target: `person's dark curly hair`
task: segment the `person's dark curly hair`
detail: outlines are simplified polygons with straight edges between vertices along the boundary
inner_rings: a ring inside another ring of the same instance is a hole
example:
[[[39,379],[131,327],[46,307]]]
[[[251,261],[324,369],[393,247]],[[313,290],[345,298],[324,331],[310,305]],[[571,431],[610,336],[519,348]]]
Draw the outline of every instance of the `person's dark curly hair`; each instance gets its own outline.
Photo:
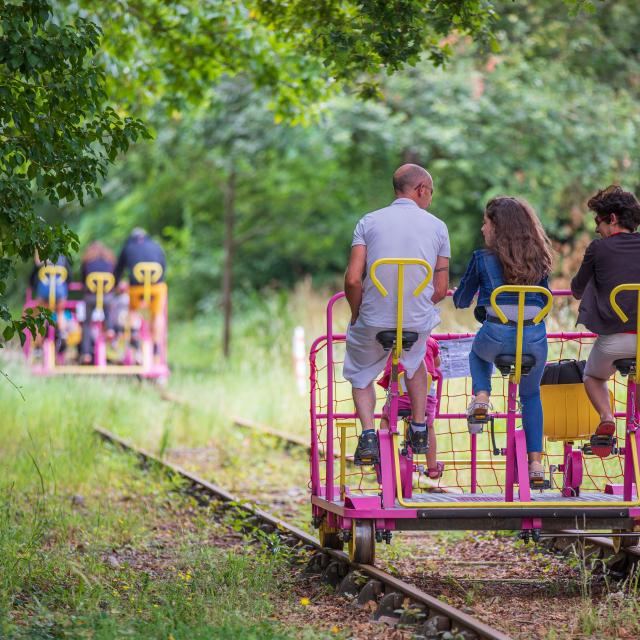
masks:
[[[610,223],[612,214],[616,214],[618,223],[622,227],[632,232],[634,232],[640,224],[640,203],[634,194],[628,191],[624,191],[619,185],[611,185],[606,188],[601,190],[588,201],[588,208],[597,214],[598,218],[605,222]]]

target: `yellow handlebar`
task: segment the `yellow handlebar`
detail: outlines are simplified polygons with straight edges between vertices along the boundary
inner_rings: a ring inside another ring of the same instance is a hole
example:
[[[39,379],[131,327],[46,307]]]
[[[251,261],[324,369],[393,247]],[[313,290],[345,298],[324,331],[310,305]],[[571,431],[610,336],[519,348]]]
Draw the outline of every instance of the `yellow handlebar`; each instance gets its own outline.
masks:
[[[150,304],[151,292],[151,284],[154,284],[158,282],[162,276],[163,270],[161,265],[156,262],[139,262],[133,266],[132,273],[136,280],[143,282],[144,288],[143,299],[146,304]]]
[[[57,279],[62,283],[66,281],[68,276],[67,269],[61,265],[43,265],[38,272],[38,277],[41,283],[49,285],[49,307],[52,311],[55,307],[56,298],[55,289]]]
[[[619,293],[625,291],[636,291],[638,295],[637,306],[637,314],[636,331],[637,335],[636,358],[636,368],[635,381],[636,383],[640,382],[640,283],[627,283],[618,285],[611,291],[610,298],[610,303],[612,307],[621,320],[626,323],[629,319],[627,315],[618,304],[616,300]]]
[[[376,276],[375,273],[378,267],[382,265],[396,265],[398,269],[397,291],[398,291],[397,301],[396,344],[394,354],[394,364],[398,363],[402,350],[402,335],[404,284],[404,267],[408,265],[415,265],[424,267],[426,270],[426,275],[424,279],[414,291],[412,295],[416,297],[422,293],[431,280],[433,273],[431,265],[426,261],[422,259],[412,258],[383,258],[377,260],[371,265],[370,272],[370,277],[373,283],[383,297],[387,296],[388,292]]]
[[[518,293],[518,315],[517,320],[516,343],[515,383],[519,383],[521,378],[522,352],[524,319],[524,310],[526,293],[541,293],[547,297],[547,303],[533,319],[534,324],[540,323],[550,310],[553,302],[553,294],[545,287],[529,285],[503,285],[493,290],[490,299],[491,306],[502,323],[507,323],[508,319],[497,303],[496,298],[502,293]]]
[[[108,272],[92,272],[87,275],[85,282],[89,291],[96,294],[96,308],[103,312],[103,297],[105,293],[109,293],[113,288],[115,284],[115,278],[113,274]]]

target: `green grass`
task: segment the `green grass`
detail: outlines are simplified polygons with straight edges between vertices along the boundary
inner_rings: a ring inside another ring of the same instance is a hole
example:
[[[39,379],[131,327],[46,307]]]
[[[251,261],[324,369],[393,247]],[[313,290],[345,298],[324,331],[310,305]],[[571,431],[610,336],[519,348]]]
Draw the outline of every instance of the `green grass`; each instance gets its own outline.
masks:
[[[294,634],[269,619],[274,606],[270,598],[274,583],[282,583],[287,572],[286,557],[240,546],[231,550],[216,547],[217,525],[186,500],[169,493],[173,485],[155,472],[141,473],[132,457],[109,451],[90,431],[95,422],[157,447],[163,444],[157,434],[198,432],[196,424],[213,430],[223,417],[204,420],[202,413],[160,401],[157,388],[131,381],[81,379],[34,379],[20,366],[4,363],[25,399],[6,382],[0,388],[3,416],[0,426],[0,558],[0,637],[15,638],[230,638],[290,638]],[[189,513],[190,529],[169,532],[162,549],[158,549],[158,532],[166,524],[186,520],[170,503],[177,499]],[[116,552],[122,559],[112,566],[108,559]]]
[[[232,360],[223,360],[220,347],[221,324],[219,316],[171,325],[169,391],[187,401],[183,405],[162,400],[159,389],[147,382],[82,378],[34,379],[22,366],[0,354],[0,368],[7,370],[26,398],[4,381],[0,387],[3,415],[0,424],[0,595],[0,637],[31,638],[169,638],[270,638],[301,637],[301,630],[285,630],[273,621],[272,583],[286,573],[286,554],[265,555],[255,549],[216,547],[219,532],[205,511],[198,511],[182,499],[183,512],[170,505],[168,481],[153,472],[142,474],[130,457],[113,453],[98,442],[90,429],[97,423],[158,454],[175,457],[181,448],[192,450],[180,462],[233,491],[270,501],[296,488],[300,493],[288,503],[268,504],[269,508],[285,510],[300,525],[308,527],[309,507],[305,492],[308,480],[308,462],[305,452],[284,450],[277,442],[231,425],[233,416],[238,415],[307,437],[309,427],[308,396],[298,394],[293,371],[291,339],[296,324],[305,327],[307,349],[314,338],[324,333],[324,313],[328,293],[314,294],[305,283],[291,297],[272,295],[254,301],[253,308],[236,311]],[[167,523],[182,522],[187,509],[194,526],[165,533],[172,544],[158,549],[158,534]],[[405,557],[400,535],[390,547],[379,545],[380,557],[392,563]],[[468,316],[444,312],[446,330],[465,331],[471,326]],[[148,560],[149,568],[127,559],[114,568],[107,561],[114,552],[135,553]],[[336,331],[346,325],[347,309],[343,302],[337,304]],[[340,386],[346,412],[352,410],[347,385]],[[584,629],[600,624],[585,608]],[[455,544],[456,533],[437,537]]]

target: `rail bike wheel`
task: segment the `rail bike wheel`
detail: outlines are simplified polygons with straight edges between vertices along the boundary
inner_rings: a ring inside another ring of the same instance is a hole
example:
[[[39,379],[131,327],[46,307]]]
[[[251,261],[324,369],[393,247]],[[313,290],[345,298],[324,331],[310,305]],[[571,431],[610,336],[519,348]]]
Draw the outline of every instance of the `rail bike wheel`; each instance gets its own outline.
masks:
[[[326,520],[323,520],[319,528],[319,540],[322,547],[332,549],[343,550],[344,543],[339,534],[338,530],[328,526]]]
[[[620,535],[616,535],[616,533],[630,533],[623,530],[618,530],[614,529],[612,532],[612,540],[614,551],[615,553],[619,553],[621,549],[636,546],[640,543],[640,534],[631,536],[627,535],[624,536]]]
[[[375,561],[375,533],[373,521],[363,520],[352,520],[352,530],[348,548],[350,561],[362,564],[368,564],[373,565]]]

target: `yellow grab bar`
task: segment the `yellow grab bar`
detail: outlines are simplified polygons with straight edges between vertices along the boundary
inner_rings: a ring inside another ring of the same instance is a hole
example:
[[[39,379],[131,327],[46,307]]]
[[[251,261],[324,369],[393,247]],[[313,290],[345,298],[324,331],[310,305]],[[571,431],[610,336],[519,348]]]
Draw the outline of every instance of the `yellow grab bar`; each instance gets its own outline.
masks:
[[[623,322],[628,322],[629,319],[627,315],[618,304],[616,300],[619,293],[623,291],[636,291],[638,295],[637,306],[637,317],[636,330],[637,336],[636,357],[636,371],[634,379],[636,383],[640,382],[640,283],[629,283],[616,286],[610,293],[610,303],[613,309]]]
[[[370,277],[373,283],[383,297],[387,297],[388,293],[386,289],[379,280],[376,275],[377,268],[382,265],[396,265],[398,269],[397,291],[398,289],[397,304],[396,335],[396,344],[394,354],[394,362],[396,365],[400,358],[402,349],[403,300],[404,294],[404,266],[413,265],[423,266],[426,270],[426,275],[424,279],[413,292],[413,296],[417,298],[431,281],[433,273],[431,265],[426,260],[415,258],[383,258],[377,260],[371,265],[370,272]]]
[[[503,285],[493,290],[490,299],[491,306],[502,323],[506,324],[508,320],[504,313],[496,301],[497,296],[503,293],[518,293],[518,312],[516,338],[516,357],[514,381],[519,384],[521,377],[522,353],[524,318],[524,310],[526,293],[539,293],[544,294],[547,298],[547,303],[533,319],[534,324],[538,324],[548,313],[553,303],[553,294],[545,287],[529,285]]]
[[[143,282],[144,289],[143,292],[143,299],[146,304],[150,304],[151,294],[151,284],[154,284],[158,282],[162,276],[163,270],[161,265],[156,262],[139,262],[133,266],[132,273],[136,280]]]
[[[86,276],[85,283],[89,291],[96,294],[96,309],[103,311],[104,303],[104,294],[110,292],[113,288],[115,284],[115,278],[113,274],[108,272],[91,272]]]
[[[44,284],[48,283],[49,289],[49,308],[54,311],[56,299],[55,290],[56,280],[58,277],[61,283],[66,281],[68,276],[67,269],[61,265],[43,265],[38,272],[38,279]]]

